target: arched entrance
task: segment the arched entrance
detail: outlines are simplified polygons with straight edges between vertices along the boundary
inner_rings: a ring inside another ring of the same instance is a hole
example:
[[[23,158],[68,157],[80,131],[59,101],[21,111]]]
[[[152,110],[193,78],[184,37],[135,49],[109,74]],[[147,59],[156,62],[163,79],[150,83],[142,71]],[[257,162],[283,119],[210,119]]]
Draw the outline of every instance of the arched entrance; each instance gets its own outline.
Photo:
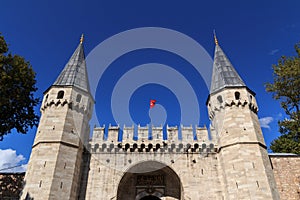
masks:
[[[172,197],[172,199],[181,199],[181,184],[180,180],[178,176],[171,168],[166,165],[156,161],[144,161],[146,162],[139,163],[130,168],[123,176],[119,184],[117,194],[117,200],[126,200],[130,199],[137,200],[160,200],[164,197]]]

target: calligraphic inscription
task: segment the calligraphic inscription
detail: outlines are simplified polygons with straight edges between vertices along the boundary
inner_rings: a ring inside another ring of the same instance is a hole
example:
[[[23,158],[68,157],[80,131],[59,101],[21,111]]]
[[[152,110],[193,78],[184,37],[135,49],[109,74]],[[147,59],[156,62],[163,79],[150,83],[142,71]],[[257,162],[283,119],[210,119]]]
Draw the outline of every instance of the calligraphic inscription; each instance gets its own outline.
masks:
[[[164,185],[164,175],[140,175],[138,176],[137,177],[137,185],[141,186],[156,185]]]

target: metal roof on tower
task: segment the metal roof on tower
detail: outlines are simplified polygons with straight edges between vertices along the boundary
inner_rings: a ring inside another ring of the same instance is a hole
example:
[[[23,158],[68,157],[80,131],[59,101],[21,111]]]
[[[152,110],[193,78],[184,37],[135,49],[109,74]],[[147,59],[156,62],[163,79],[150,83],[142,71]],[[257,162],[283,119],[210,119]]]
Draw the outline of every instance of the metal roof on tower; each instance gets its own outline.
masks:
[[[61,73],[60,74],[56,80],[53,85],[60,86],[74,86],[79,88],[87,92],[90,92],[90,90],[87,72],[83,44],[83,35],[82,35],[78,46]]]
[[[217,38],[214,36],[216,46],[215,49],[214,61],[213,66],[212,79],[210,91],[211,94],[222,89],[226,87],[246,86],[242,79],[241,78],[238,74],[229,60],[219,45]]]

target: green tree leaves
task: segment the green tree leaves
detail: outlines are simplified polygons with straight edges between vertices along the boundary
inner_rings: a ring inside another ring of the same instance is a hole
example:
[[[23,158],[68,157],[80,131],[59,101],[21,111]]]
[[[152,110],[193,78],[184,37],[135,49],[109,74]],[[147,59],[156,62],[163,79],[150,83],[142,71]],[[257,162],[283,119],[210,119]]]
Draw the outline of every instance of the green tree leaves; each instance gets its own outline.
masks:
[[[32,68],[29,62],[25,61],[25,59],[20,56],[8,53],[8,48],[3,36],[0,34],[0,141],[3,140],[3,136],[11,132],[11,130],[15,128],[17,132],[25,134],[28,130],[29,127],[37,126],[38,122],[38,116],[34,112],[34,107],[39,103],[39,99],[34,97],[33,93],[38,89],[35,86],[36,81],[35,78],[35,73]]]
[[[280,152],[293,153],[300,154],[300,93],[300,43],[295,45],[295,49],[297,54],[296,56],[290,57],[282,56],[279,60],[277,65],[273,65],[273,71],[274,83],[270,83],[266,84],[266,90],[273,93],[273,98],[280,101],[281,106],[285,111],[289,118],[278,122],[280,128],[279,129],[281,136],[273,141],[272,142],[270,147],[273,152]]]

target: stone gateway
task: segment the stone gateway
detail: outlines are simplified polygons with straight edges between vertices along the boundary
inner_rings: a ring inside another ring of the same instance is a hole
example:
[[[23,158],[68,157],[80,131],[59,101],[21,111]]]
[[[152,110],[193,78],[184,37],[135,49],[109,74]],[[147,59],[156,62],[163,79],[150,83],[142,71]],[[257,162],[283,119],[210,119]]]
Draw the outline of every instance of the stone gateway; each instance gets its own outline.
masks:
[[[122,127],[114,126],[94,128],[92,139],[89,138],[90,129],[89,122],[95,102],[90,92],[82,39],[67,64],[54,83],[45,91],[41,109],[42,114],[34,142],[30,159],[25,177],[25,183],[21,198],[39,200],[51,199],[114,200],[201,200],[270,200],[287,199],[285,184],[290,184],[293,189],[289,194],[288,199],[299,199],[299,189],[300,165],[299,156],[284,154],[271,157],[277,164],[272,166],[263,137],[257,114],[258,108],[254,92],[248,88],[236,71],[216,40],[211,87],[207,102],[207,107],[211,124],[209,130],[205,127],[166,127],[167,139],[163,138],[163,127]],[[282,167],[280,156],[293,161],[295,171],[289,174],[291,179],[288,183],[280,184],[285,181],[274,167],[278,166]],[[136,131],[138,135],[138,139],[134,141],[133,136]],[[148,139],[150,132],[153,137]]]

